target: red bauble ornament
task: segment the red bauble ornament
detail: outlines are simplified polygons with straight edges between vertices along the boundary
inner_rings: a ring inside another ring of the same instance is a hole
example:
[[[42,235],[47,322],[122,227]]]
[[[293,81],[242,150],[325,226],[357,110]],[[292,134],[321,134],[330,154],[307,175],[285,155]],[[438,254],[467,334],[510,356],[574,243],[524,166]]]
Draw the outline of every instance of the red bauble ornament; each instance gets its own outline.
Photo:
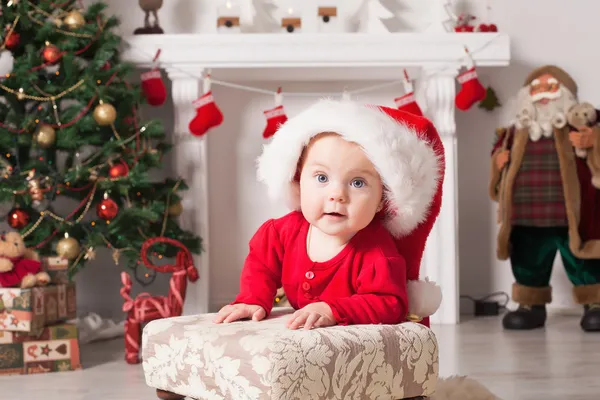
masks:
[[[115,218],[118,212],[119,208],[115,201],[109,198],[105,198],[97,206],[97,213],[98,217],[102,219],[109,220]]]
[[[494,24],[480,24],[477,29],[480,32],[497,32],[498,30],[496,25]]]
[[[25,227],[29,223],[30,219],[29,214],[25,211],[19,208],[15,208],[9,212],[8,217],[7,216],[9,226],[15,229],[21,229]]]
[[[109,61],[106,61],[104,65],[101,68],[102,71],[106,71],[110,69],[111,67],[111,65]]]
[[[17,33],[13,31],[12,33],[5,38],[5,43],[4,41],[5,46],[8,50],[12,50],[16,48],[20,43],[20,35]]]
[[[455,32],[474,32],[475,27],[471,25],[465,25],[463,26],[458,26],[454,28]]]
[[[57,46],[50,44],[43,49],[42,55],[44,62],[44,63],[51,64],[55,64],[60,60],[61,56],[61,51]]]
[[[109,176],[112,178],[116,178],[125,177],[127,176],[129,172],[129,168],[125,162],[122,161],[117,164],[113,166],[109,169]]]

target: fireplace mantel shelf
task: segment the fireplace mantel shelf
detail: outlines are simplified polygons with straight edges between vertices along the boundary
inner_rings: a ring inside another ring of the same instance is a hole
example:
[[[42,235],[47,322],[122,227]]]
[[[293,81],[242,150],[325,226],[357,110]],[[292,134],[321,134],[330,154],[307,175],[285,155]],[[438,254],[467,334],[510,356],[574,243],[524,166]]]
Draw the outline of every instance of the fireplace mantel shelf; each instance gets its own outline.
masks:
[[[511,62],[509,36],[501,33],[403,33],[377,35],[373,34],[302,34],[211,34],[151,35],[131,36],[125,39],[129,46],[122,54],[122,59],[142,68],[151,67],[154,54],[160,49],[160,64],[171,81],[172,100],[174,109],[174,135],[189,138],[188,123],[196,114],[192,102],[202,95],[202,73],[210,70],[213,77],[226,81],[244,81],[261,80],[275,82],[398,80],[402,77],[401,68],[407,68],[411,77],[418,78],[416,97],[423,112],[434,124],[441,136],[445,150],[446,170],[443,190],[444,194],[441,213],[429,238],[420,273],[439,283],[442,288],[444,301],[432,319],[433,323],[456,324],[459,320],[459,280],[457,191],[458,186],[456,144],[455,102],[458,74],[465,59],[465,46],[469,49],[477,67],[506,66]],[[183,213],[179,219],[183,228],[192,230],[202,237],[204,252],[195,259],[200,271],[200,280],[188,294],[185,307],[186,314],[209,312],[231,299],[234,294],[210,293],[210,271],[221,266],[209,266],[210,240],[209,225],[221,223],[210,219],[208,176],[210,135],[175,146],[175,172],[191,186],[183,195]]]
[[[374,67],[393,70],[390,75],[383,73],[369,74],[369,79],[388,79],[392,76],[398,78],[398,67],[437,68],[448,65],[459,67],[464,55],[465,45],[472,53],[477,66],[507,66],[510,59],[509,36],[502,33],[401,33],[379,34],[186,34],[134,35],[126,38],[127,45],[123,55],[124,60],[142,67],[150,67],[156,50],[161,49],[160,61],[166,70],[175,69],[189,73],[197,73],[200,69],[235,70],[244,69],[243,74],[236,75],[243,79],[313,81],[322,71],[326,80],[365,78],[364,69]],[[295,72],[299,69],[312,69],[311,73],[284,73]],[[341,74],[340,67],[345,69]]]

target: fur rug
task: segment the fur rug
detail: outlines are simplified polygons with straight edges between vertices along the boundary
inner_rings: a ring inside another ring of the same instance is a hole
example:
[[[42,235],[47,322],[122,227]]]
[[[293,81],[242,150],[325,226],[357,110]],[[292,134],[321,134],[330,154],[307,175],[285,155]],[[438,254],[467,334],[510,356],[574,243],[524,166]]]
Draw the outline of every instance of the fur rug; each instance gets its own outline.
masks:
[[[439,378],[436,388],[435,394],[431,396],[430,400],[501,400],[480,383],[473,379],[463,376],[455,376],[447,378]]]

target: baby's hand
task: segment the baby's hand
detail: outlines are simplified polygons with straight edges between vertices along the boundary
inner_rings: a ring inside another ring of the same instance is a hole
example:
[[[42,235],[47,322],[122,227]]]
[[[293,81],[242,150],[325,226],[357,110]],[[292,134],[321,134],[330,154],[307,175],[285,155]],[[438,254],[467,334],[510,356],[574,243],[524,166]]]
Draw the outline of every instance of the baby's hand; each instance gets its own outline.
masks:
[[[266,312],[264,308],[258,305],[244,304],[236,304],[234,305],[228,305],[223,307],[217,314],[213,322],[216,323],[227,323],[236,321],[241,319],[250,318],[255,321],[260,321],[266,317]]]
[[[336,325],[336,322],[331,309],[327,303],[323,302],[317,302],[308,305],[299,310],[296,311],[287,322],[287,328],[295,330],[303,326],[305,330],[309,330],[315,327],[324,327]]]

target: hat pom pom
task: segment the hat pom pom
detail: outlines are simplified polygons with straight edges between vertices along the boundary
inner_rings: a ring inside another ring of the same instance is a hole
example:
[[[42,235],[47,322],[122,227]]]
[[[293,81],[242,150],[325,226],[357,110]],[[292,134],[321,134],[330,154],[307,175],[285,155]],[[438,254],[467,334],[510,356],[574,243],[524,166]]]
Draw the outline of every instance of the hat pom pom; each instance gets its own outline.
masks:
[[[441,288],[436,283],[426,278],[423,280],[412,280],[408,281],[407,286],[409,309],[409,320],[417,322],[426,317],[433,315],[437,310],[441,304],[442,298]]]

